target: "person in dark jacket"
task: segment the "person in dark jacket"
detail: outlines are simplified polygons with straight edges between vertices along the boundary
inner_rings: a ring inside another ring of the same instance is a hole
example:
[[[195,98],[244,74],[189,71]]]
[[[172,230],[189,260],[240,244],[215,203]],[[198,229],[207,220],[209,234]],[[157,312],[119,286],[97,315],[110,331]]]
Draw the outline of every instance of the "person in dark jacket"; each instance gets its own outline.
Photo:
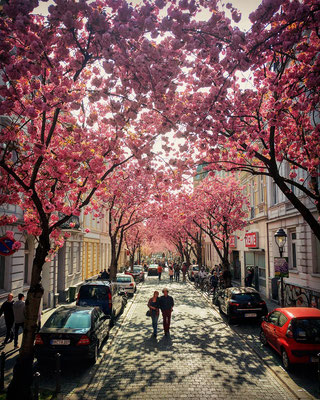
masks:
[[[157,335],[157,327],[159,315],[160,302],[159,299],[159,292],[157,291],[155,291],[152,298],[149,299],[148,304],[149,309],[150,309],[152,322],[153,330],[153,334],[155,338]]]
[[[168,295],[168,291],[169,292],[167,288],[162,289],[163,297],[162,295],[159,300],[160,306],[160,307],[163,317],[163,326],[165,334],[166,335],[170,334],[169,333],[171,318],[171,314],[173,309],[174,303],[174,301],[172,297]]]
[[[7,299],[2,305],[0,309],[0,316],[4,313],[4,317],[6,326],[6,336],[3,345],[13,340],[13,333],[12,329],[14,322],[13,305],[14,303],[13,298],[13,294],[9,292]]]
[[[14,347],[16,348],[20,347],[18,345],[18,340],[19,330],[21,326],[22,330],[24,329],[25,313],[25,307],[24,294],[20,293],[19,293],[18,297],[18,301],[14,302],[13,309],[15,325],[14,340]]]

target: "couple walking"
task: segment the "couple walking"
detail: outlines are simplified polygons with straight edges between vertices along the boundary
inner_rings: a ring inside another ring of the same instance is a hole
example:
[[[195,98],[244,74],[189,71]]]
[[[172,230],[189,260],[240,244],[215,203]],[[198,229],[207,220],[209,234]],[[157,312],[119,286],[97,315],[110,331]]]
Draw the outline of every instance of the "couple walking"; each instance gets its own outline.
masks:
[[[174,305],[174,301],[172,297],[168,295],[169,292],[167,288],[162,289],[163,296],[159,297],[159,292],[155,291],[152,298],[149,299],[148,304],[149,310],[150,308],[153,330],[153,334],[155,338],[157,335],[157,329],[159,314],[159,310],[161,310],[163,318],[163,325],[165,336],[169,334],[171,315]]]

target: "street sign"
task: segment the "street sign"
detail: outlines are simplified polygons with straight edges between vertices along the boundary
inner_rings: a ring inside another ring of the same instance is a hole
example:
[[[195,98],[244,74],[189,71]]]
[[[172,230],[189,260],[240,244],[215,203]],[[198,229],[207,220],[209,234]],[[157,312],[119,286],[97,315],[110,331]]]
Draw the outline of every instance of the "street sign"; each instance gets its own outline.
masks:
[[[288,258],[286,257],[275,257],[274,260],[274,266],[275,276],[277,277],[281,277],[285,278],[289,277],[289,273]]]
[[[14,239],[10,239],[9,237],[5,236],[1,237],[0,238],[0,255],[4,256],[8,256],[13,254],[16,251],[12,249],[12,248],[15,241]]]
[[[258,232],[249,232],[245,234],[245,246],[249,248],[258,248]]]

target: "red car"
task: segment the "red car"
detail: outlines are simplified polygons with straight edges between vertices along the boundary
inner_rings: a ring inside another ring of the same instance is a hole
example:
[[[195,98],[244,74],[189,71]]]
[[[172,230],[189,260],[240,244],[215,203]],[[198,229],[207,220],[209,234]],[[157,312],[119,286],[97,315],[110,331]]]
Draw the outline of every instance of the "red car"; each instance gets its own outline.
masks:
[[[260,338],[263,345],[271,345],[282,357],[283,367],[288,371],[292,364],[303,363],[318,362],[320,350],[320,310],[315,308],[299,307],[291,307],[289,308],[277,308],[267,315],[261,325]]]

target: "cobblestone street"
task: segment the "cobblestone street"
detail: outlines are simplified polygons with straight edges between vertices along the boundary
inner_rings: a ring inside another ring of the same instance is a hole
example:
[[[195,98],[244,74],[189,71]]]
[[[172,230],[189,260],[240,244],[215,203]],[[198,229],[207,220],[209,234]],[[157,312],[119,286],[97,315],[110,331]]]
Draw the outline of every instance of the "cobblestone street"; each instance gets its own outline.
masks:
[[[207,304],[200,294],[188,285],[181,283],[169,284],[166,278],[159,284],[157,278],[149,277],[141,288],[111,348],[102,362],[91,383],[83,394],[84,399],[144,399],[149,400],[172,399],[256,399],[290,399],[295,398],[267,368],[242,340],[230,330],[219,316]],[[169,286],[170,294],[174,297],[175,305],[172,317],[171,336],[165,337],[161,328],[162,316],[159,320],[160,329],[157,340],[152,337],[151,321],[146,315],[148,299],[156,289],[161,290],[165,286]]]

